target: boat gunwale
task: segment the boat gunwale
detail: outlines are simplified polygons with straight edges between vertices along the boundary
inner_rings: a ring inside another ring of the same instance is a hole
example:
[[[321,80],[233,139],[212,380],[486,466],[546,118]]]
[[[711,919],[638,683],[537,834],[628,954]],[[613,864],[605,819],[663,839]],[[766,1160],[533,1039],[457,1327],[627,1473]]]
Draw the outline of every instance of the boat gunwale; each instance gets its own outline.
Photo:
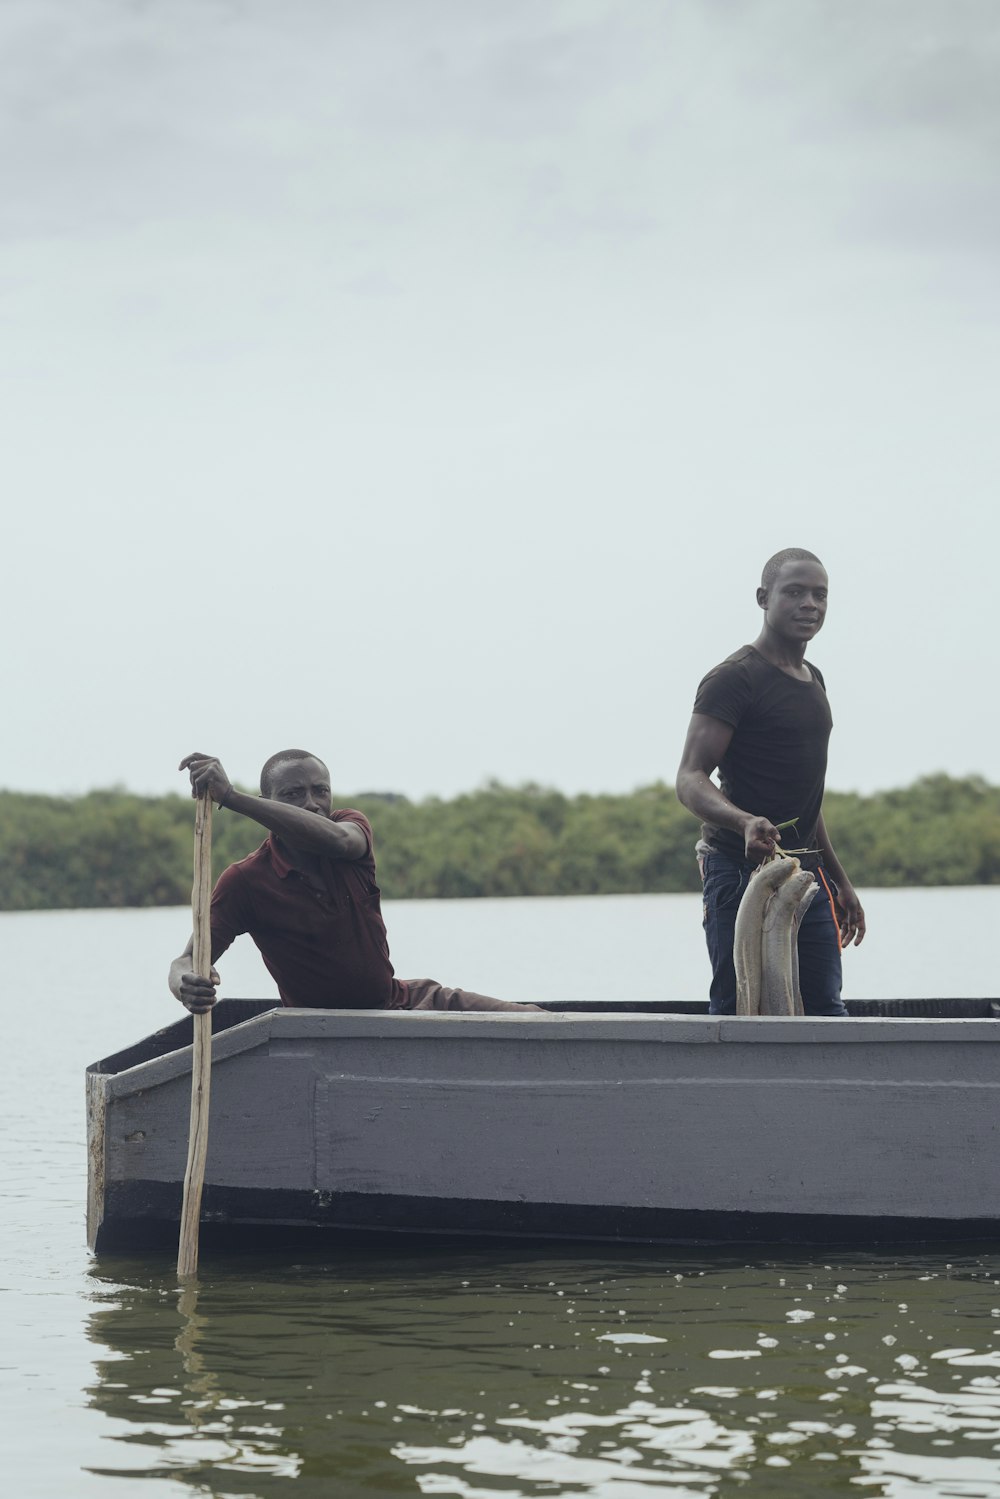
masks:
[[[493,1043],[529,1039],[537,1043],[574,1040],[579,1041],[691,1045],[771,1044],[788,1045],[885,1045],[911,1043],[1000,1043],[1000,1027],[993,1018],[901,1017],[737,1017],[639,1012],[616,1009],[533,1013],[379,1010],[327,1010],[275,1006],[220,1029],[212,1036],[213,1065],[274,1042],[339,1039],[444,1039]],[[115,1068],[115,1061],[170,1035],[172,1026],[87,1068],[88,1076],[101,1079],[107,1098],[119,1098],[191,1073],[193,1047],[190,1042],[148,1055],[125,1067]]]

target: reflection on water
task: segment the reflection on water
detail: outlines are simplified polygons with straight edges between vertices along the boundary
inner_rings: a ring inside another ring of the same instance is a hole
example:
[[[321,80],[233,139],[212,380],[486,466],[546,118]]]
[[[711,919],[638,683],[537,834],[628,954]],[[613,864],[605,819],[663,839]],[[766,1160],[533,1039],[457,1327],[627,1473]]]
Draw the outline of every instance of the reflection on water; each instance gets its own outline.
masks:
[[[524,1246],[416,1248],[411,1244],[282,1267],[273,1260],[220,1260],[203,1266],[201,1287],[179,1293],[169,1271],[151,1277],[148,1262],[106,1261],[93,1269],[89,1337],[99,1348],[90,1402],[110,1418],[104,1474],[176,1479],[210,1495],[271,1495],[294,1478],[296,1493],[461,1495],[468,1499],[565,1494],[633,1499],[653,1493],[698,1498],[739,1488],[763,1494],[856,1493],[999,1499],[1000,1482],[1000,1259],[911,1255],[904,1264],[874,1256],[746,1262],[730,1255],[626,1249],[553,1252]]]

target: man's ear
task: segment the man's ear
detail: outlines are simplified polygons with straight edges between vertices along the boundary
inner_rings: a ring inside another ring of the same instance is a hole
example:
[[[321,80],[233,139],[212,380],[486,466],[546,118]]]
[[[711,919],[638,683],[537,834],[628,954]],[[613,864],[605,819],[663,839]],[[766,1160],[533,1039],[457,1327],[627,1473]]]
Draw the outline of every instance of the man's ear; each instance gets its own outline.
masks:
[[[762,609],[766,609],[768,601],[768,589],[759,586],[756,591],[756,599],[758,606]]]

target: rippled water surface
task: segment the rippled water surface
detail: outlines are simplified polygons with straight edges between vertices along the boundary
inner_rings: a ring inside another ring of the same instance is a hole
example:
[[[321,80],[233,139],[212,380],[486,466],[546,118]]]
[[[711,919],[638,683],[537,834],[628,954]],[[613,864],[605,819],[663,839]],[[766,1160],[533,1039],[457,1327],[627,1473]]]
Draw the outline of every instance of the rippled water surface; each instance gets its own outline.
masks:
[[[163,962],[185,939],[183,912],[72,913],[2,918],[10,1026],[0,1159],[4,1189],[2,1404],[5,1419],[4,1472],[11,1492],[21,1495],[279,1495],[323,1495],[602,1496],[822,1493],[1000,1498],[1000,1256],[983,1244],[907,1254],[709,1250],[423,1241],[348,1249],[288,1264],[276,1258],[203,1259],[198,1289],[179,1292],[169,1259],[89,1259],[84,1243],[83,1067],[174,1017],[162,988]],[[687,897],[593,902],[470,903],[392,911],[397,967],[527,998],[523,987],[539,983],[554,999],[599,990],[601,953],[613,945],[614,983],[643,999],[661,995],[672,950],[704,959],[689,939],[694,906]],[[955,930],[962,892],[887,892],[867,901],[883,932]],[[985,934],[979,949],[971,936],[950,984],[902,992],[994,993]],[[233,954],[224,973],[229,992],[265,993],[252,955]],[[972,892],[982,933],[995,929],[1000,892]],[[883,980],[869,978],[851,992],[887,993]],[[899,966],[920,958],[899,941]],[[465,971],[475,948],[487,970]],[[649,1141],[649,1149],[682,1149],[676,1141]],[[634,971],[621,974],[624,952],[634,952]]]
[[[764,1493],[845,1492],[860,1482],[876,1493],[1000,1494],[1000,1287],[986,1258],[916,1257],[904,1265],[877,1257],[766,1260],[691,1253],[531,1251],[517,1245],[489,1250],[448,1247],[276,1266],[273,1261],[214,1265],[198,1292],[178,1297],[171,1275],[123,1261],[92,1272],[87,1333],[94,1345],[95,1372],[84,1396],[105,1419],[104,1451],[93,1467],[106,1474],[172,1475],[213,1494],[270,1494],[294,1476],[298,1493],[324,1493],[335,1478],[344,1492],[492,1495],[590,1494],[625,1499],[644,1494],[707,1495],[738,1487]]]

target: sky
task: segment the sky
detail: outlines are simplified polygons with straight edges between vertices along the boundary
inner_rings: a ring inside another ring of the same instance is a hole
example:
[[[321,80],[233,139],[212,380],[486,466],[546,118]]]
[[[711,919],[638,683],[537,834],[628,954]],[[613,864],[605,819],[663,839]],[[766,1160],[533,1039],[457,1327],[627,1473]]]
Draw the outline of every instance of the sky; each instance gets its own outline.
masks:
[[[187,789],[176,763],[191,750],[215,754],[243,785],[275,749],[303,746],[328,761],[336,790],[450,796],[494,779],[600,793],[673,778],[698,679],[761,628],[754,595],[763,560],[787,545],[816,551],[830,571],[830,613],[810,653],[825,675],[835,719],[828,786],[868,793],[941,771],[1000,781],[1000,714],[995,683],[1000,374],[1000,8],[987,0],[327,0],[5,0],[0,10],[0,378],[2,393],[4,722],[0,786],[60,794],[119,784],[144,793]]]

